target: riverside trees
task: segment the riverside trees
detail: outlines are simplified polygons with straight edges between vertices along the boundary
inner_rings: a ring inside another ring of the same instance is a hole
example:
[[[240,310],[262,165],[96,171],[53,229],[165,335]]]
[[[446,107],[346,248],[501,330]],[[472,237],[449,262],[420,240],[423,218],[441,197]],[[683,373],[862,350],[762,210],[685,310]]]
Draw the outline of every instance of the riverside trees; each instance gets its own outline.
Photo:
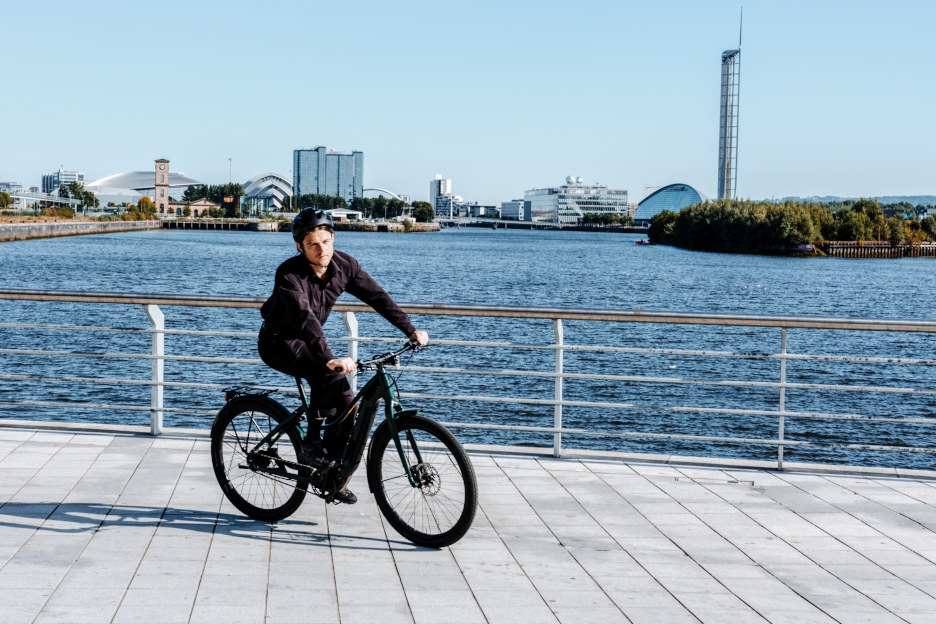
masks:
[[[928,217],[920,221],[906,220],[897,215],[887,219],[878,201],[863,199],[834,209],[818,204],[789,201],[782,203],[731,200],[709,201],[685,208],[678,213],[663,211],[651,219],[649,235],[652,242],[700,250],[746,253],[766,253],[787,251],[801,245],[832,241],[888,241],[896,245],[936,239],[936,218]]]

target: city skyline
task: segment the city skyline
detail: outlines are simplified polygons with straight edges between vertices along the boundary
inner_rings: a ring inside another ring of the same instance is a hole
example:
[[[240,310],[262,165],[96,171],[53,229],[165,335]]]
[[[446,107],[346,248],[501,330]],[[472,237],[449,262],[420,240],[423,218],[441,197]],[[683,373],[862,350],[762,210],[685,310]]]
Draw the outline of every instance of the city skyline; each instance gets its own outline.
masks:
[[[90,0],[78,5],[47,2],[19,3],[5,9],[7,53],[0,62],[6,95],[0,102],[5,148],[0,156],[0,180],[39,187],[42,174],[63,168],[85,172],[87,181],[126,171],[149,169],[154,158],[171,158],[174,169],[209,183],[244,181],[267,170],[292,178],[292,151],[319,144],[342,152],[363,151],[369,160],[364,185],[428,200],[427,182],[440,172],[464,199],[490,205],[518,198],[525,190],[556,185],[569,175],[629,192],[632,202],[664,184],[685,183],[716,197],[720,54],[737,43],[740,1],[634,3],[588,1],[574,5],[552,2],[358,3],[351,7],[293,1],[257,6],[241,1],[191,4],[168,0],[157,13],[142,6]],[[928,43],[936,3],[908,0],[893,2],[743,2],[745,78],[741,87],[736,197],[758,199],[787,196],[875,196],[936,194],[928,148],[936,139],[936,127],[928,108],[934,88],[930,80],[936,52]],[[188,23],[199,23],[198,37],[191,34]]]

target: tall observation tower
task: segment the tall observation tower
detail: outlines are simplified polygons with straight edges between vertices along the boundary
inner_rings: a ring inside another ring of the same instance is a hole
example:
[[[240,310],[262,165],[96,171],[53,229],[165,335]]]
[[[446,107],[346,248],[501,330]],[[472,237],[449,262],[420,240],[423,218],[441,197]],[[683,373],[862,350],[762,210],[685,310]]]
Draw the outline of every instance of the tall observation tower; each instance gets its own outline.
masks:
[[[739,99],[741,38],[739,28],[739,45],[737,49],[723,51],[721,58],[721,88],[717,199],[734,199],[736,191],[737,154]]]

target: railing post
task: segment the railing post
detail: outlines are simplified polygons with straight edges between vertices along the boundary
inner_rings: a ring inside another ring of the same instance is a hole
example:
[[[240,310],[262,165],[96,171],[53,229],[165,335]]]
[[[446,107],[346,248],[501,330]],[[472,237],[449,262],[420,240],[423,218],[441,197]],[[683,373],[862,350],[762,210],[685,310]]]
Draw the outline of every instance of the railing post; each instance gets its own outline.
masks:
[[[555,370],[556,374],[555,383],[555,401],[557,402],[554,408],[554,428],[558,430],[562,428],[562,407],[561,402],[563,399],[563,368],[564,350],[562,347],[564,343],[564,335],[562,321],[561,319],[553,319],[553,323],[556,342]],[[556,432],[554,435],[554,446],[553,453],[554,457],[561,457],[561,433]]]
[[[783,466],[784,444],[783,446],[784,434],[785,418],[783,414],[785,410],[785,398],[786,370],[787,360],[786,356],[787,352],[787,327],[781,327],[781,352],[780,375],[779,409],[781,413],[778,419],[778,453],[777,466],[778,470],[783,470]]]
[[[164,361],[163,357],[165,353],[164,348],[165,330],[164,316],[159,307],[153,304],[144,304],[144,309],[150,321],[153,330],[152,339],[152,380],[153,384],[151,390],[151,435],[158,435],[162,434],[163,414],[163,403]]]
[[[348,357],[355,361],[358,360],[359,332],[357,319],[353,312],[349,311],[343,311],[342,317],[350,339],[348,343]],[[353,392],[357,393],[357,375],[350,375],[349,380]]]

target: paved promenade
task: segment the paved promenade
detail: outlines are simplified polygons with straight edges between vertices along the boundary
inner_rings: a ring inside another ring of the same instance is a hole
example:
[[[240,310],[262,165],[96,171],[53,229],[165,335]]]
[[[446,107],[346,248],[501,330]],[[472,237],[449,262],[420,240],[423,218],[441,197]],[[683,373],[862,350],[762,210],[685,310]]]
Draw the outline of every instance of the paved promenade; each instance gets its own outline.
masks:
[[[351,484],[362,500],[355,506],[326,505],[311,497],[294,517],[273,526],[246,519],[224,500],[212,474],[205,434],[174,431],[157,439],[131,430],[7,426],[0,420],[0,623],[362,623],[669,623],[931,623],[936,621],[936,475],[788,471],[780,473],[744,466],[675,465],[638,458],[578,456],[559,460],[508,449],[473,449],[482,502],[472,531],[451,549],[429,550],[412,546],[383,523],[360,473]]]

